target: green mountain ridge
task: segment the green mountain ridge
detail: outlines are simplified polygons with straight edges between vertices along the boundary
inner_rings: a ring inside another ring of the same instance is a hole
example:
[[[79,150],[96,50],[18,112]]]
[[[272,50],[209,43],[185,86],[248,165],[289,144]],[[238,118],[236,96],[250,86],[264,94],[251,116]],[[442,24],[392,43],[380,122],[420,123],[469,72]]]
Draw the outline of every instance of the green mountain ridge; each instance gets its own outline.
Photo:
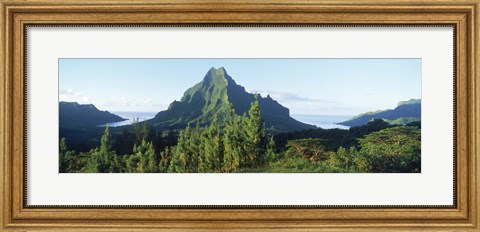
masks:
[[[394,120],[390,120],[386,119],[383,121],[385,121],[392,125],[406,125],[413,122],[417,122],[420,121],[420,118],[412,117],[401,117]]]
[[[366,116],[378,114],[387,111],[385,110],[378,110],[374,111],[371,111],[363,113],[360,114],[355,116],[351,119],[348,121],[355,119],[360,118],[364,116]]]
[[[209,123],[216,114],[221,122],[227,110],[229,102],[233,104],[236,114],[241,115],[248,111],[252,102],[258,99],[265,125],[271,132],[281,132],[317,128],[314,126],[300,122],[290,117],[289,113],[289,109],[283,106],[269,96],[264,98],[257,94],[248,93],[245,88],[237,84],[224,68],[221,67],[217,69],[212,68],[208,71],[202,81],[185,91],[180,101],[175,101],[170,104],[167,110],[159,112],[153,119],[148,120],[149,124],[157,128],[166,129],[183,129],[188,124],[196,124],[205,125]]]
[[[101,111],[96,108],[93,104],[80,104],[76,102],[68,102],[60,101],[59,104],[59,124],[60,128],[72,128],[93,127],[107,123],[123,121],[128,120],[116,115],[111,113],[107,111]]]
[[[400,101],[397,105],[397,107],[402,105],[415,104],[421,104],[421,99],[409,99],[411,100],[404,101]]]
[[[356,116],[349,120],[340,123],[338,124],[349,126],[351,127],[356,126],[360,126],[365,124],[374,119],[381,119],[393,125],[405,125],[409,123],[421,120],[421,99],[411,99],[407,101],[400,101],[395,109],[381,110],[370,112],[363,113]]]

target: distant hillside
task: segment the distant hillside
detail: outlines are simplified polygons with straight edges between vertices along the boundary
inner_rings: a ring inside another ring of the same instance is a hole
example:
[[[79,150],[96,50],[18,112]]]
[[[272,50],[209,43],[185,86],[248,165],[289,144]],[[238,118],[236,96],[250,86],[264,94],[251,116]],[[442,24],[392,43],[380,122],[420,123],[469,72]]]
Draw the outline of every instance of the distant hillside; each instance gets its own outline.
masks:
[[[369,112],[358,115],[347,121],[339,123],[339,124],[353,127],[363,125],[374,119],[383,119],[391,124],[402,125],[408,124],[408,123],[421,120],[421,99],[411,99],[411,100],[399,102],[396,108],[387,110],[381,110],[373,112]]]
[[[407,101],[400,101],[397,106],[399,106],[409,104],[421,104],[421,99],[411,99]]]
[[[79,104],[76,102],[63,102],[63,101],[59,103],[59,114],[60,128],[71,128],[92,127],[108,123],[117,122],[127,120],[118,116],[107,111],[101,111],[96,108],[93,104]]]
[[[300,122],[290,117],[289,113],[289,109],[283,106],[269,96],[265,98],[245,91],[244,87],[237,85],[235,81],[228,75],[223,67],[217,69],[211,68],[206,74],[202,81],[185,91],[184,95],[179,101],[175,101],[171,103],[167,110],[160,112],[152,119],[148,121],[149,124],[159,128],[183,129],[189,123],[193,125],[197,122],[202,125],[208,124],[212,119],[215,114],[220,115],[220,121],[225,114],[229,103],[233,104],[236,114],[241,115],[248,111],[257,96],[265,125],[270,131],[276,132],[289,131],[316,128],[315,126]]]

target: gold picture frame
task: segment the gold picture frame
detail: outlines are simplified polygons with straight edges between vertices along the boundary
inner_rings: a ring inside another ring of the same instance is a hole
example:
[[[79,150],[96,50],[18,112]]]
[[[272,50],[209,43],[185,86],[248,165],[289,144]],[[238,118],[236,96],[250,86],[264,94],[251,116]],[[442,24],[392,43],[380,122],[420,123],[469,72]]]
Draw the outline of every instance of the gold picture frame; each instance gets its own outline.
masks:
[[[393,230],[416,230],[479,231],[479,168],[478,149],[480,128],[478,107],[480,86],[478,82],[479,52],[480,0],[407,1],[355,0],[340,1],[316,0],[257,1],[241,0],[237,1],[183,0],[172,1],[140,0],[135,2],[116,0],[75,0],[60,2],[53,0],[2,0],[1,5],[1,27],[2,55],[0,59],[0,72],[2,77],[0,115],[2,155],[0,160],[1,214],[0,228],[5,231],[14,230],[30,231],[60,229],[65,230],[89,230],[93,231],[166,229],[173,230],[208,230],[219,229],[289,231],[344,230],[367,231],[372,229]],[[25,27],[32,25],[126,25],[155,24],[307,24],[342,25],[453,25],[455,29],[455,63],[454,68],[456,100],[454,104],[456,141],[454,145],[456,154],[455,189],[456,202],[455,207],[250,207],[131,207],[91,207],[26,207],[25,180],[25,119],[26,90],[25,75]]]

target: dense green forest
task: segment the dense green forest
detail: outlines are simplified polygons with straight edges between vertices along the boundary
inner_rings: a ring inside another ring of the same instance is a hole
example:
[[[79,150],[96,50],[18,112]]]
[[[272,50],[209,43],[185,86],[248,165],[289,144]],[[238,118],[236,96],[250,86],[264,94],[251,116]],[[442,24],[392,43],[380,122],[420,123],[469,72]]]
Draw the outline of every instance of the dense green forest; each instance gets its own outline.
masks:
[[[399,172],[403,173],[420,172],[420,157],[421,151],[420,140],[420,122],[413,122],[406,125],[393,125],[381,120],[374,120],[364,125],[345,130],[337,129],[312,129],[274,134],[269,133],[262,118],[259,100],[252,102],[250,109],[241,116],[235,113],[234,106],[230,103],[224,115],[215,115],[210,123],[202,126],[198,123],[194,126],[188,125],[185,129],[177,131],[166,130],[162,131],[157,130],[145,123],[134,122],[131,130],[124,129],[121,133],[111,134],[110,127],[106,127],[96,148],[86,151],[69,150],[68,141],[63,137],[60,142],[59,166],[61,173],[73,172],[98,173],[222,173],[239,172],[318,172],[325,173],[348,172],[357,173],[361,172],[370,173]]]

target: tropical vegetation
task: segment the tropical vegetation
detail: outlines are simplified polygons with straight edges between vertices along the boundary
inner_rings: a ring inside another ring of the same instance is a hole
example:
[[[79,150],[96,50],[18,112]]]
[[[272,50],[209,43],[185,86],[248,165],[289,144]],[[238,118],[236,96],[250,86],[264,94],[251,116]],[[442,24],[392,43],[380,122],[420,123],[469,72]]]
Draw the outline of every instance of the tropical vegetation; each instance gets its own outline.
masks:
[[[66,173],[220,173],[245,172],[308,172],[331,173],[343,172],[352,173],[382,173],[397,172],[402,173],[421,172],[421,102],[417,99],[400,102],[395,109],[379,111],[362,114],[342,123],[350,129],[323,129],[298,121],[291,117],[288,109],[269,96],[263,97],[258,94],[249,93],[229,76],[224,68],[211,68],[201,82],[186,90],[180,101],[173,101],[166,110],[158,112],[153,118],[142,122],[135,119],[131,125],[109,128],[108,123],[124,121],[125,119],[107,111],[100,111],[92,104],[83,105],[76,103],[60,102],[59,119],[59,172]]]
[[[271,135],[265,127],[258,101],[254,101],[248,112],[241,116],[237,115],[232,104],[228,105],[225,124],[220,123],[216,114],[210,124],[201,128],[199,122],[193,127],[189,125],[184,129],[179,131],[177,140],[167,145],[158,142],[174,136],[158,136],[147,123],[133,122],[133,133],[125,132],[113,137],[108,126],[104,129],[99,146],[86,152],[78,152],[68,149],[68,141],[63,137],[60,142],[60,157],[59,162],[60,172],[113,173],[222,173],[237,172],[349,172],[353,173],[368,172],[420,172],[420,124],[416,123],[405,126],[393,126],[382,120],[374,120],[360,127],[353,127],[348,130],[334,129],[330,130],[316,129]],[[113,148],[131,139],[133,143],[129,152]]]

